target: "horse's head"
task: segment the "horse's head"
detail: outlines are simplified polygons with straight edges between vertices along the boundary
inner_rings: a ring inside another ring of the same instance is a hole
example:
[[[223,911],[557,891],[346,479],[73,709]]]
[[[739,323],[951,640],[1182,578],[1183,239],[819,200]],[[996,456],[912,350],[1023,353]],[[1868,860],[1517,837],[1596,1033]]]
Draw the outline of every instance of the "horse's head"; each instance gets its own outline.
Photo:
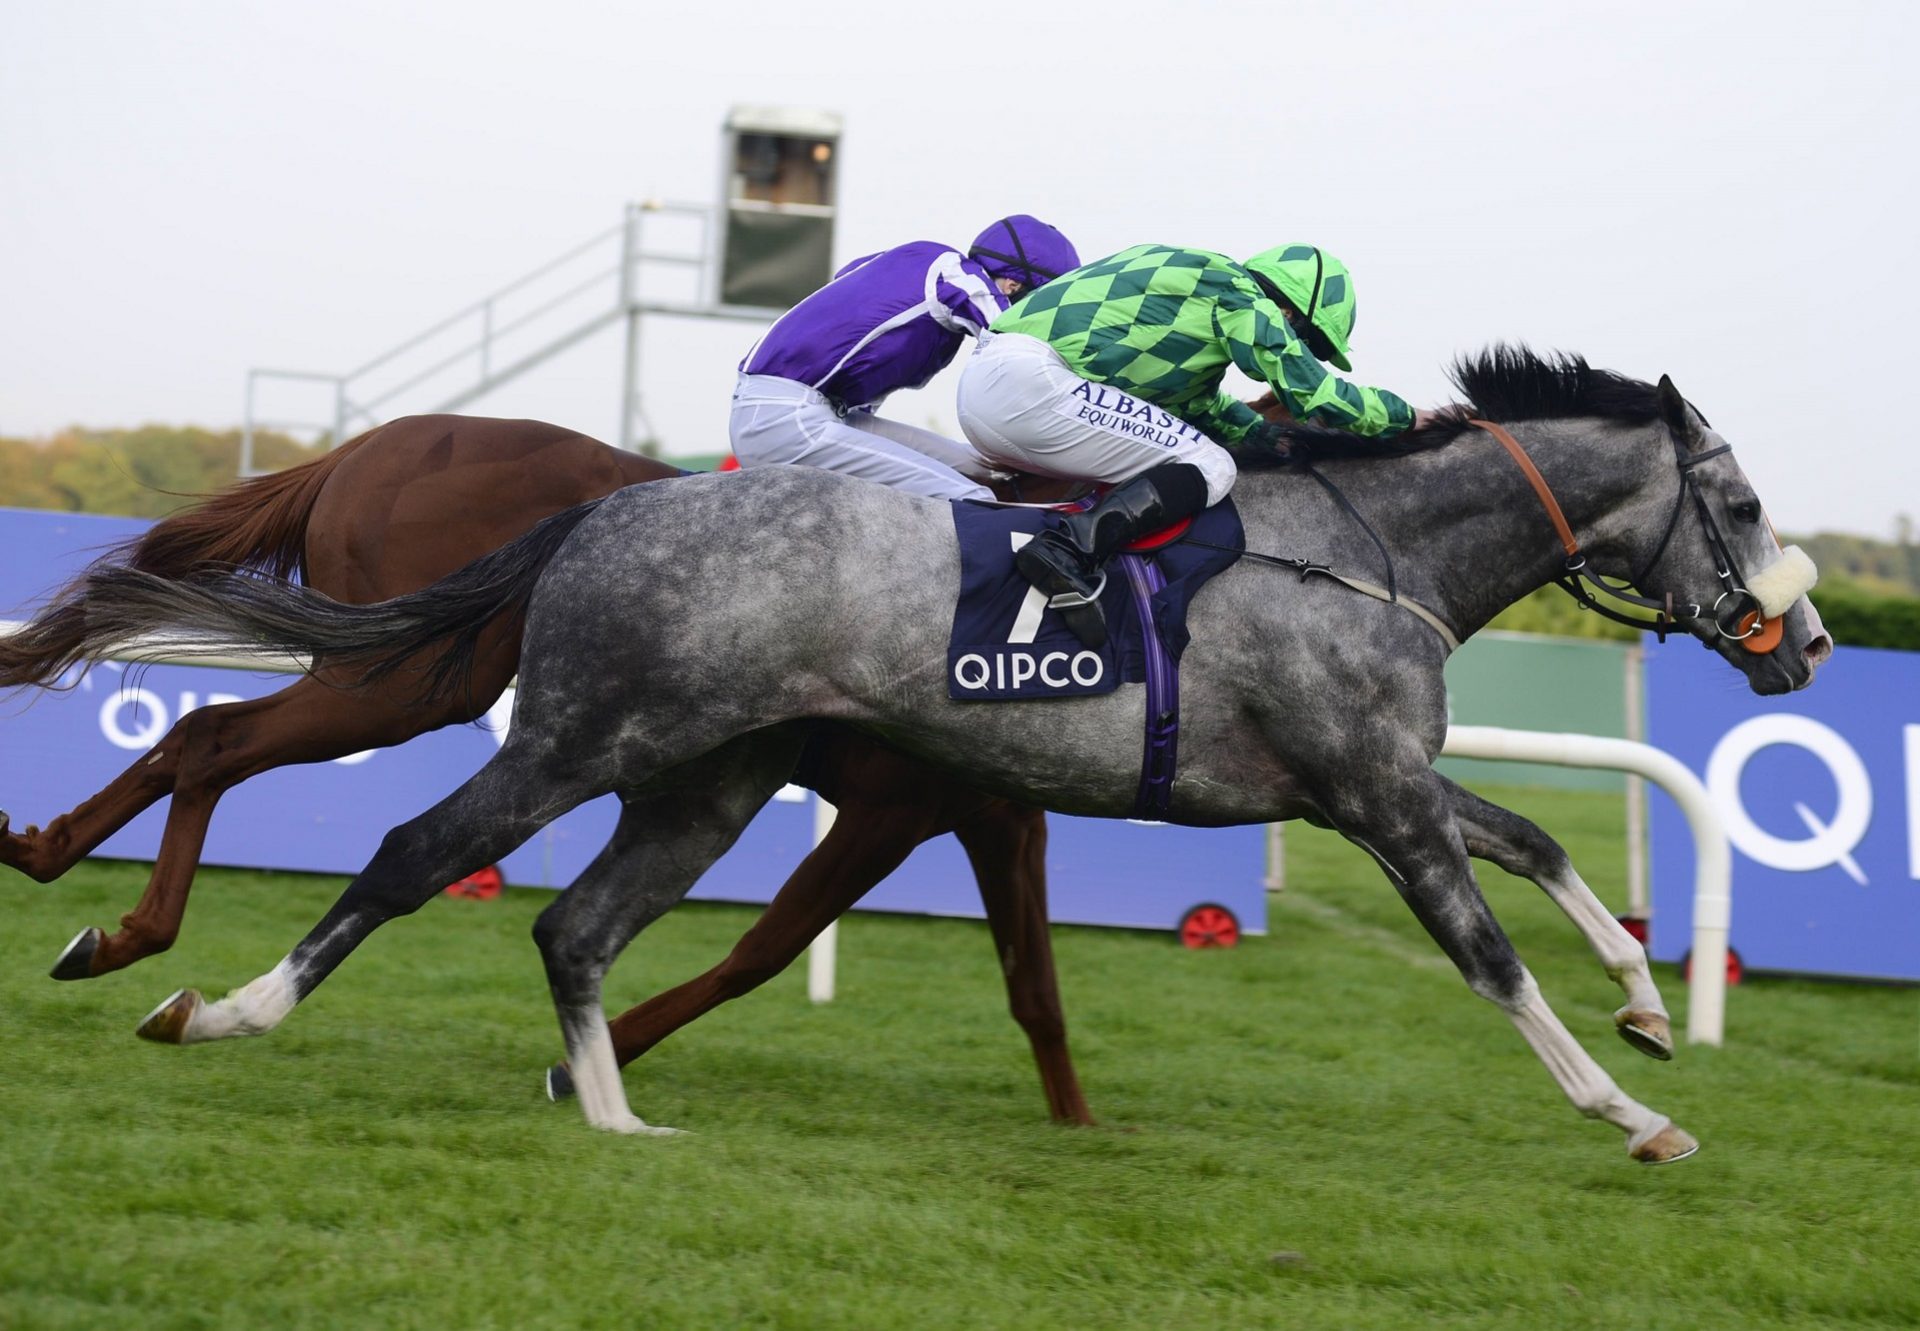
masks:
[[[1678,481],[1660,529],[1648,531],[1632,578],[1646,595],[1670,600],[1679,624],[1742,671],[1756,693],[1770,696],[1806,687],[1834,646],[1807,595],[1816,578],[1812,562],[1798,547],[1782,550],[1759,499],[1726,443],[1663,375],[1656,389],[1660,418],[1671,441]]]

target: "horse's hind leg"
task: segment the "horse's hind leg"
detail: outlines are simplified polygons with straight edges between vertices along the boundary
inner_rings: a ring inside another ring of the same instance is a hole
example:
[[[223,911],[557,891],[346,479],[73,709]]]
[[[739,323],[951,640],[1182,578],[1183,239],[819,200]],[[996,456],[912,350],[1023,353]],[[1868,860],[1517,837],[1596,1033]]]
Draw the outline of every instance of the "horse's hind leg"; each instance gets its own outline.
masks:
[[[159,799],[180,789],[182,771],[206,768],[212,739],[231,713],[258,710],[266,700],[247,703],[213,705],[182,716],[162,740],[101,791],[39,830],[29,828],[24,837],[0,836],[0,859],[45,882],[57,877]],[[205,813],[177,800],[171,807],[150,881],[136,907],[122,918],[120,930],[112,936],[91,925],[73,937],[49,971],[58,980],[79,980],[104,974],[169,948],[176,937],[213,803],[223,787],[204,793]]]
[[[454,719],[448,706],[411,705],[381,693],[345,691],[306,677],[264,698],[197,709],[181,719],[149,759],[165,774],[173,796],[157,856],[144,894],[112,935],[91,927],[73,939],[52,970],[54,978],[67,980],[97,977],[168,949],[176,939],[213,813],[225,791],[263,772],[288,764],[326,761],[366,749],[395,744]],[[115,829],[106,828],[93,844]]]
[[[1053,1120],[1087,1126],[1095,1122],[1079,1085],[1068,1047],[1064,1017],[1053,960],[1046,899],[1046,823],[1043,811],[997,800],[956,830],[973,866],[1007,986],[1011,1013],[1029,1037]]]
[[[68,812],[53,817],[44,827],[29,826],[23,833],[12,833],[7,813],[0,811],[0,862],[44,884],[59,878],[113,833],[172,790],[185,721],[180,722],[154,748],[145,753],[105,787]]]
[[[1610,1122],[1627,1134],[1629,1153],[1648,1164],[1680,1159],[1698,1149],[1696,1141],[1669,1120],[1628,1097],[1572,1037],[1553,1012],[1492,915],[1474,879],[1450,790],[1437,775],[1422,767],[1391,783],[1378,778],[1321,793],[1321,805],[1341,833],[1374,856],[1427,931],[1450,957],[1475,993],[1501,1007],[1575,1106],[1585,1115]]]
[[[420,909],[449,883],[502,858],[545,824],[602,791],[574,774],[592,766],[590,755],[542,749],[510,739],[499,754],[466,783],[423,815],[389,831],[375,855],[324,917],[273,970],[210,1004],[195,990],[180,990],[154,1010],[137,1030],[141,1037],[165,1043],[187,1044],[270,1031],[382,923]]]
[[[182,772],[205,767],[216,755],[208,750],[218,729],[229,722],[237,722],[267,708],[279,698],[312,682],[304,681],[265,699],[210,705],[182,716],[167,734],[106,786],[68,812],[57,815],[43,827],[29,827],[22,833],[10,832],[8,816],[0,810],[0,862],[43,883],[57,879],[151,805],[176,791]]]
[[[922,842],[949,829],[949,824],[928,808],[888,808],[878,817],[864,817],[859,806],[848,801],[825,838],[803,860],[764,911],[722,962],[694,979],[659,994],[613,1019],[610,1028],[616,1058],[621,1067],[641,1056],[665,1038],[721,1004],[745,995],[780,973],[829,925],[889,874]],[[570,1072],[563,1063],[548,1071],[548,1093],[557,1099],[573,1088]]]
[[[1559,906],[1587,940],[1610,977],[1623,989],[1627,1002],[1613,1014],[1617,1031],[1631,1046],[1652,1057],[1669,1060],[1674,1052],[1669,1015],[1651,976],[1645,950],[1606,909],[1576,871],[1567,853],[1556,841],[1531,821],[1484,799],[1441,777],[1452,798],[1455,817],[1470,855],[1496,864],[1507,872],[1534,882]]]
[[[800,745],[797,732],[771,732],[745,736],[657,780],[658,789],[627,796],[613,837],[593,863],[537,920],[533,932],[544,962],[564,1040],[571,1082],[590,1125],[619,1133],[657,1133],[670,1130],[649,1126],[630,1111],[600,996],[605,973],[631,938],[677,903],[789,776]]]
[[[954,830],[971,859],[1008,988],[1010,1008],[1032,1043],[1051,1114],[1058,1122],[1092,1123],[1068,1053],[1046,922],[1044,813],[983,797],[890,750],[836,738],[826,740],[821,775],[841,813],[821,843],[804,860],[720,965],[615,1017],[609,1026],[618,1062],[624,1067],[680,1028],[781,973],[820,932],[899,866],[915,847],[933,837]],[[547,1075],[548,1093],[556,1099],[572,1091],[570,1070],[558,1064]]]

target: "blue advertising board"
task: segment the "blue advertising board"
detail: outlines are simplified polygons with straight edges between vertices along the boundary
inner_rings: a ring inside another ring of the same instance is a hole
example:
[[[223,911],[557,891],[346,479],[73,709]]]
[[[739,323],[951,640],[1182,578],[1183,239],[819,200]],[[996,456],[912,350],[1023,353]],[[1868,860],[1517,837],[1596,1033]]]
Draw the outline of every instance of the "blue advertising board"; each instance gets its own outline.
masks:
[[[403,746],[268,772],[233,789],[223,798],[206,841],[204,863],[353,874],[372,856],[386,830],[437,803],[495,752],[511,710],[510,693],[479,725],[434,731]],[[0,750],[10,777],[0,796],[16,827],[45,823],[103,787],[196,707],[266,696],[289,683],[289,676],[186,666],[130,666],[108,662],[76,675],[67,691],[0,701]],[[1056,816],[1049,820],[1048,884],[1050,916],[1063,922],[1171,929],[1194,904],[1215,903],[1232,910],[1246,933],[1265,932],[1265,841],[1262,827],[1200,829]],[[0,509],[0,618],[18,619],[92,554],[144,528],[137,520]],[[695,898],[766,902],[813,845],[811,796],[791,787],[769,805],[694,890]],[[956,841],[945,836],[922,847],[862,904],[871,909],[974,917],[982,914],[970,864]],[[558,820],[501,863],[509,883],[564,887],[611,836],[618,802],[607,796]],[[150,860],[157,851],[167,809],[164,801],[102,844],[99,855]]]
[[[1920,980],[1920,653],[1840,647],[1807,690],[1771,699],[1752,694],[1719,657],[1669,646],[1646,655],[1648,739],[1701,776],[1728,831],[1734,854],[1730,942],[1749,968],[1847,977]],[[1684,818],[1669,801],[1655,797],[1650,825],[1652,842],[1653,956],[1677,961],[1688,947],[1693,877],[1693,845]]]

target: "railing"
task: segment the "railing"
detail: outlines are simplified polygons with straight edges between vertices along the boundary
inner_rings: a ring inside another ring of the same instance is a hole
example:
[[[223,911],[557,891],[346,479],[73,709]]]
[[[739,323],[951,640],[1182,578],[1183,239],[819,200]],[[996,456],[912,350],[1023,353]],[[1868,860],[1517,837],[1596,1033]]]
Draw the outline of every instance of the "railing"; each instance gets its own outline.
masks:
[[[333,445],[405,411],[456,411],[624,318],[630,324],[623,380],[620,446],[633,449],[639,416],[638,318],[644,314],[770,322],[780,310],[720,305],[712,297],[717,288],[714,210],[704,205],[652,202],[627,205],[621,221],[343,374],[259,367],[247,373],[240,475],[255,475],[255,433],[265,428],[328,438]],[[320,416],[269,416],[262,413],[262,397],[284,398],[293,387],[321,390]]]
[[[1687,818],[1694,837],[1696,864],[1692,927],[1693,936],[1687,1029],[1689,1042],[1719,1046],[1724,1038],[1727,945],[1731,906],[1731,845],[1705,785],[1683,763],[1651,745],[1624,739],[1470,726],[1449,727],[1443,755],[1617,770],[1640,776],[1657,784],[1671,796]]]

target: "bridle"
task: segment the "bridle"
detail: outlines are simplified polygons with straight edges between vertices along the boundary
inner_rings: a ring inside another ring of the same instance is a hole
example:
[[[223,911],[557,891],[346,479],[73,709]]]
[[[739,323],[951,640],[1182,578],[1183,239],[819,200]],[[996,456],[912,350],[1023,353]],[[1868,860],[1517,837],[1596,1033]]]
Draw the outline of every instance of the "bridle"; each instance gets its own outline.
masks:
[[[1662,643],[1682,619],[1709,619],[1721,639],[1741,642],[1749,652],[1764,653],[1779,643],[1781,621],[1764,619],[1758,598],[1748,589],[1741,570],[1711,513],[1694,471],[1699,465],[1732,451],[1727,443],[1676,460],[1682,483],[1661,538],[1651,555],[1623,586],[1611,583],[1593,572],[1548,484],[1522,446],[1500,424],[1474,418],[1467,423],[1493,436],[1523,471],[1552,522],[1566,552],[1564,569],[1553,581],[1584,607],[1612,621],[1653,632]],[[1676,608],[1672,593],[1659,600],[1640,595],[1635,590],[1661,560],[1670,543],[1689,495],[1698,513],[1722,589],[1710,610],[1695,602]],[[1601,602],[1600,597],[1654,611],[1652,619],[1623,612]]]

